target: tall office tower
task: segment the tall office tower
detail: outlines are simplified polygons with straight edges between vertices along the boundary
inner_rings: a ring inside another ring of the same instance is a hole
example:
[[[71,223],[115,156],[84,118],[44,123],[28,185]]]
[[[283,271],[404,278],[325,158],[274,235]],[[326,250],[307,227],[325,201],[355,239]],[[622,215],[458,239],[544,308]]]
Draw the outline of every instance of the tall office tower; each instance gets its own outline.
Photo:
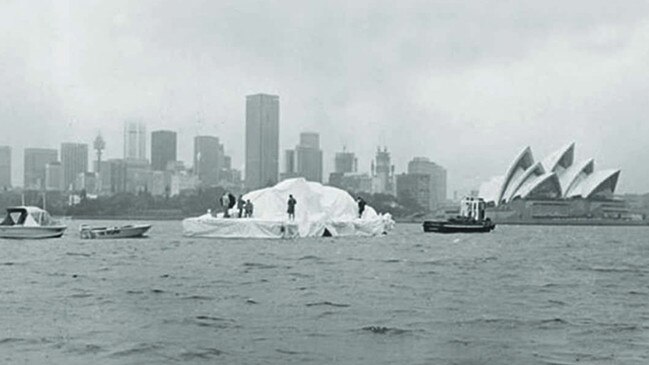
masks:
[[[394,181],[394,167],[391,163],[390,153],[388,151],[386,146],[382,151],[379,146],[376,153],[375,162],[373,162],[372,166],[374,181],[373,191],[376,193],[381,193],[395,195],[396,193],[396,187]]]
[[[284,171],[280,173],[280,182],[286,179],[293,178],[300,176],[297,174],[296,159],[296,153],[295,149],[286,149],[284,155]]]
[[[177,157],[177,137],[176,132],[165,130],[159,130],[151,133],[151,165],[153,170],[162,171],[166,170],[167,164],[171,161],[176,161]]]
[[[354,153],[350,152],[342,151],[344,152],[337,152],[335,156],[335,173],[349,173],[357,171],[357,160]]]
[[[56,162],[58,158],[58,151],[55,149],[33,148],[25,148],[24,153],[24,188],[30,190],[41,190],[45,188],[46,172],[46,165],[49,163]]]
[[[297,166],[297,175],[305,178],[306,180],[311,181],[322,182],[323,157],[322,152],[319,147],[319,135],[316,133],[309,133],[300,133],[300,144],[296,146]]]
[[[231,157],[227,155],[224,155],[223,157],[223,161],[222,170],[231,170],[232,168],[232,164]]]
[[[124,122],[124,158],[129,159],[146,160],[146,128],[144,123],[138,122]]]
[[[279,97],[275,95],[258,94],[246,96],[246,135],[245,186],[250,190],[273,185],[278,181],[279,163]]]
[[[46,164],[45,189],[48,191],[64,191],[64,172],[62,164],[59,162],[52,162]]]
[[[101,135],[98,135],[93,142],[93,149],[96,151],[97,159],[94,164],[95,168],[94,167],[94,172],[99,173],[101,172],[102,163],[102,159],[101,159],[104,148],[105,149],[106,145],[104,140]]]
[[[220,163],[221,159],[220,154],[221,149],[218,138],[213,136],[196,136],[194,140],[194,174],[197,175],[201,184],[209,186],[216,186],[219,182],[219,173],[221,168]]]
[[[430,198],[428,208],[432,211],[441,207],[446,200],[447,190],[447,172],[443,167],[435,163],[424,157],[416,157],[408,163],[408,174],[422,174],[430,176],[429,182]]]
[[[10,189],[12,185],[11,176],[11,147],[7,146],[0,146],[0,190],[5,190]]]
[[[412,209],[413,203],[425,210],[434,210],[430,208],[431,196],[431,183],[430,185],[431,176],[426,174],[414,173],[408,173],[406,174],[401,174],[396,176],[396,183],[397,197],[400,202]]]
[[[88,145],[79,143],[61,143],[61,163],[63,167],[64,175],[64,190],[75,190],[75,184],[78,174],[88,172]]]
[[[296,169],[296,163],[295,150],[290,149],[292,150],[285,150],[285,156],[284,161],[285,167],[284,172],[287,176],[294,177],[295,174],[297,170]]]
[[[101,170],[105,172],[110,170],[109,174],[102,173],[102,177],[103,176],[109,175],[110,179],[105,185],[104,183],[104,188],[109,187],[108,192],[113,193],[127,192],[127,172],[128,168],[127,163],[124,159],[111,159],[107,161],[106,160],[107,166],[102,166]]]

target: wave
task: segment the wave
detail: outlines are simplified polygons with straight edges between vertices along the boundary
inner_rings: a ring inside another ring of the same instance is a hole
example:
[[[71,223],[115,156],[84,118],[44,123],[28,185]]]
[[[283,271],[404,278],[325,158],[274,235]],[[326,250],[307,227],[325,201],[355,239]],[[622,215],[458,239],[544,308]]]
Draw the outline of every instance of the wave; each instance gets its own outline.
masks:
[[[180,299],[184,300],[214,300],[215,298],[213,297],[201,295],[188,295],[190,296],[185,296]]]
[[[398,328],[387,327],[381,326],[367,326],[362,328],[361,329],[361,330],[371,332],[375,334],[396,335],[401,335],[409,333],[413,332],[412,331]]]
[[[23,338],[7,337],[9,338],[4,338],[0,339],[0,345],[7,344],[23,342],[26,342],[27,340]]]
[[[78,293],[76,294],[72,294],[67,297],[71,298],[80,299],[85,298],[92,297],[95,295],[91,293]]]
[[[348,304],[339,303],[335,303],[328,301],[323,301],[321,302],[307,303],[306,306],[308,307],[319,306],[323,306],[342,307],[349,307],[352,305]]]
[[[91,257],[92,255],[92,254],[76,252],[66,252],[66,255],[69,256],[74,256]]]
[[[276,265],[259,263],[249,262],[245,262],[241,265],[248,268],[268,269],[272,269],[277,268],[279,267]]]
[[[109,357],[126,357],[154,352],[161,349],[165,347],[162,343],[139,343],[129,348],[122,350],[116,351],[110,354]]]
[[[190,362],[194,360],[207,360],[212,359],[216,357],[219,357],[225,353],[223,351],[215,348],[200,348],[200,349],[189,351],[184,352],[179,355],[180,360],[184,361],[188,361]]]
[[[297,260],[299,261],[306,260],[313,260],[318,261],[323,260],[319,257],[314,255],[307,255],[305,256],[301,257]]]

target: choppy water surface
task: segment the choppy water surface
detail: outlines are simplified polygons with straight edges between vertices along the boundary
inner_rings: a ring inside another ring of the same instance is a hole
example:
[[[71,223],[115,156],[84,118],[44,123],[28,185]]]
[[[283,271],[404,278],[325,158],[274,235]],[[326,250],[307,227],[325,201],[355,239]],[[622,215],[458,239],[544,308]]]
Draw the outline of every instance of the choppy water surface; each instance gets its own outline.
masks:
[[[327,363],[356,364],[649,364],[649,227],[498,227],[493,233],[481,235],[449,235],[423,234],[419,225],[400,225],[388,236],[372,238],[327,238],[286,241],[262,240],[217,240],[182,238],[180,222],[156,222],[148,239],[103,241],[78,239],[76,221],[62,240],[0,241],[0,363],[117,364],[212,363],[251,364],[323,364]]]

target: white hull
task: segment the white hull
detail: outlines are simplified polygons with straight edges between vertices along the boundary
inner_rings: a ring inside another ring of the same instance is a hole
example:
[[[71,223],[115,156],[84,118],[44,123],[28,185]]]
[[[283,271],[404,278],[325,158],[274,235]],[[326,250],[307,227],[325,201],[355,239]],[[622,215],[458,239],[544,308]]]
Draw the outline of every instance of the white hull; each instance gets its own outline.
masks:
[[[34,227],[16,226],[0,226],[0,238],[19,239],[32,239],[55,238],[61,237],[66,229],[66,226],[38,226]]]

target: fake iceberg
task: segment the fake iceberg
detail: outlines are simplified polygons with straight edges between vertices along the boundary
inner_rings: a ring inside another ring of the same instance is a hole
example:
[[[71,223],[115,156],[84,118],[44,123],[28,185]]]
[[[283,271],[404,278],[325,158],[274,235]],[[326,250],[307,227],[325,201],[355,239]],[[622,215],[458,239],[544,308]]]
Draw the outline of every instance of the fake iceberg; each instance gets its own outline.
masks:
[[[250,192],[244,195],[244,200],[250,200],[254,206],[253,216],[249,218],[223,218],[221,214],[215,217],[209,213],[198,217],[183,219],[183,235],[191,237],[227,238],[283,238],[333,236],[370,236],[384,234],[393,228],[394,222],[389,213],[379,214],[371,207],[366,205],[362,217],[358,218],[358,205],[352,196],[343,190],[300,178],[283,180],[275,186]],[[294,220],[289,221],[287,213],[287,201],[290,193],[297,201]],[[233,210],[231,216],[237,216]]]

